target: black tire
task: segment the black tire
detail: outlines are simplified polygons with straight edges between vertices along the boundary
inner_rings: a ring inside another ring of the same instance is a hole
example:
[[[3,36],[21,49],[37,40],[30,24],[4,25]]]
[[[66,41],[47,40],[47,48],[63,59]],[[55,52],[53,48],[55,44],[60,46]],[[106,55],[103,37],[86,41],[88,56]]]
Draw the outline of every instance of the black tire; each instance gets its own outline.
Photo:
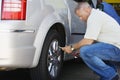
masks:
[[[50,30],[45,40],[42,51],[38,66],[37,67],[30,70],[32,80],[58,80],[58,78],[60,74],[61,69],[63,61],[63,53],[59,47],[57,46],[62,46],[62,39],[59,33],[55,30],[51,30],[51,32]]]

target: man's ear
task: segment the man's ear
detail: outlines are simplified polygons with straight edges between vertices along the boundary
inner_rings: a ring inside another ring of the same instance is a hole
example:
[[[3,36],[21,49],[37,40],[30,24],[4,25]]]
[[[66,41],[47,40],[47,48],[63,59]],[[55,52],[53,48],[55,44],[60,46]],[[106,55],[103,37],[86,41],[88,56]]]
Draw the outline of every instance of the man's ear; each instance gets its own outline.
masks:
[[[78,8],[76,11],[76,14],[80,13],[79,12]]]

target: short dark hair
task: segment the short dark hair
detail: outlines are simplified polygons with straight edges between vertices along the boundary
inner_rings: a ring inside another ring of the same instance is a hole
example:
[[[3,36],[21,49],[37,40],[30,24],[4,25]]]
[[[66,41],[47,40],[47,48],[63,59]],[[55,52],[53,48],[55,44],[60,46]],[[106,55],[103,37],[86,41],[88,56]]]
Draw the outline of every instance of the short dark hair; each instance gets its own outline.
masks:
[[[73,0],[76,2],[82,2],[84,0]]]
[[[88,2],[90,0],[73,0],[76,2]]]

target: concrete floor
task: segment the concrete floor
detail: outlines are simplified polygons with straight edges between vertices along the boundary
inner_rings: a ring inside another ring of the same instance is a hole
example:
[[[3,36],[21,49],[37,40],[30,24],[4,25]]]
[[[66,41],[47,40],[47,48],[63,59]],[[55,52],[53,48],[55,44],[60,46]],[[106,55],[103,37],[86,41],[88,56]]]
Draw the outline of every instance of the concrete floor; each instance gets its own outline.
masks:
[[[76,60],[72,60],[64,62],[61,77],[60,75],[60,80],[99,80],[99,77],[94,73],[93,72],[93,71],[86,66],[82,61],[83,60],[78,59],[74,59]],[[28,70],[18,70],[14,71],[2,72],[0,70],[0,80],[31,80],[29,74],[28,75]],[[120,73],[120,70],[119,71]]]
[[[65,62],[63,68],[60,80],[99,80],[99,77],[94,73],[93,72],[93,71],[86,66],[82,61],[83,60],[78,59],[77,60],[73,60]]]
[[[63,66],[62,74],[61,75],[60,80],[99,80],[100,79],[98,75],[95,74],[91,69],[86,66],[88,65],[85,65],[83,61],[81,59],[78,59],[74,60],[66,61]],[[120,66],[118,69],[119,77],[120,75]]]

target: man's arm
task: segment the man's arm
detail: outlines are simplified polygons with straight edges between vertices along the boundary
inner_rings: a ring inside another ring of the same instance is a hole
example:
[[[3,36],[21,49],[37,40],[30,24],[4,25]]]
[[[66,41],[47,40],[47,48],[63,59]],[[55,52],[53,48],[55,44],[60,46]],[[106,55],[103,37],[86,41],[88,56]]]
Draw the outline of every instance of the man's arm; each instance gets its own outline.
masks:
[[[84,39],[86,38],[83,39],[77,43],[73,44],[72,46],[74,49],[78,49],[82,47],[83,46],[92,44],[94,41],[93,39]],[[65,46],[66,47],[62,47],[62,50],[66,52],[67,53],[72,53],[72,51],[71,46]]]

